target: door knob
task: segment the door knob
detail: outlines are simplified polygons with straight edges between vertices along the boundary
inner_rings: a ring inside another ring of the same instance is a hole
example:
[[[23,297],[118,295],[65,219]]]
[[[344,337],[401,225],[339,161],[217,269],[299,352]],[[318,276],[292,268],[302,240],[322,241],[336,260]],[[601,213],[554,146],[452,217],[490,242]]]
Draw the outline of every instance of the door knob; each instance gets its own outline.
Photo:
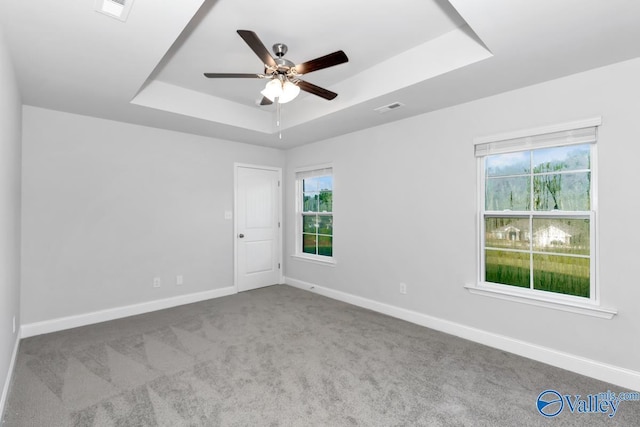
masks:
[[[245,237],[244,234],[241,233],[241,235],[240,233],[238,237],[240,238],[244,238]]]

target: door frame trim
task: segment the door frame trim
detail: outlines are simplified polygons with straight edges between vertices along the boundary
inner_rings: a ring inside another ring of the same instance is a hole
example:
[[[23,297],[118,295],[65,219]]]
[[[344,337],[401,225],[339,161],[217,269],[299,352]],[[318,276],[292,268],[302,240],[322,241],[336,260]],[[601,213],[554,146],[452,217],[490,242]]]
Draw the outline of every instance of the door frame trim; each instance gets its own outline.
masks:
[[[280,225],[278,233],[277,251],[278,257],[278,261],[280,265],[279,272],[279,283],[284,283],[283,248],[283,231],[284,227],[283,220],[283,182],[282,178],[284,170],[280,167],[234,162],[234,186],[233,217],[233,270],[234,272],[233,283],[236,293],[239,293],[238,286],[238,228],[237,214],[238,206],[238,172],[239,168],[246,168],[273,171],[277,172],[279,181],[277,207],[278,205],[278,221]]]

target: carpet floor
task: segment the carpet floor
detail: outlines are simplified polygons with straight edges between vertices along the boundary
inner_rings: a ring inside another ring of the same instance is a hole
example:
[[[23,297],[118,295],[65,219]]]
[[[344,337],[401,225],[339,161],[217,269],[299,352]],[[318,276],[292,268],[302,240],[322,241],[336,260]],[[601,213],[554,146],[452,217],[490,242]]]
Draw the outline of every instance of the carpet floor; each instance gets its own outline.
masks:
[[[567,406],[552,420],[540,415],[535,404],[541,392],[550,388],[565,394],[586,396],[609,391],[626,391],[619,387],[288,286],[277,285],[235,295],[22,340],[4,414],[4,426],[415,426],[535,426],[544,424],[585,426],[594,425],[640,426],[640,402],[620,402],[614,417],[599,413],[571,413]]]

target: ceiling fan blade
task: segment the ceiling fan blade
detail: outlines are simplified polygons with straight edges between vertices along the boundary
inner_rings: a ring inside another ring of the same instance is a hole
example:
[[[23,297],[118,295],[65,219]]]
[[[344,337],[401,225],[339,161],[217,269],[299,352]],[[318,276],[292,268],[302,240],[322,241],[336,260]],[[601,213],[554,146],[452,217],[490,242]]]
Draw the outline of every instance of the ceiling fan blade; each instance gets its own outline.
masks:
[[[258,37],[253,31],[245,30],[237,30],[237,32],[249,46],[254,52],[263,62],[266,66],[271,67],[276,67],[276,62],[267,49]]]
[[[328,90],[305,81],[299,80],[294,83],[299,86],[301,90],[303,90],[307,92],[318,96],[328,100],[331,100],[337,97],[337,93]]]
[[[204,73],[204,76],[208,78],[262,78],[265,76],[260,74],[236,73]]]
[[[263,97],[260,103],[261,106],[267,105],[271,105],[273,102],[266,97]]]
[[[344,52],[340,50],[324,56],[296,65],[295,68],[298,74],[306,74],[318,70],[334,66],[340,64],[348,62],[348,58]]]

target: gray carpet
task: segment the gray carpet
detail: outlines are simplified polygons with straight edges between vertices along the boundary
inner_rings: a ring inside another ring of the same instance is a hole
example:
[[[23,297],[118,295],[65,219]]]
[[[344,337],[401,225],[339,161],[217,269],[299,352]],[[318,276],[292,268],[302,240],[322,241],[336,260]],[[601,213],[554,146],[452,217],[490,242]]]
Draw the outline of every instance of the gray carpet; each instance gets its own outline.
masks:
[[[259,426],[399,426],[414,425],[441,426],[614,425],[640,425],[640,402],[622,402],[614,418],[601,414],[572,414],[566,409],[554,419],[546,419],[535,409],[538,394],[549,388],[568,394],[587,395],[621,388],[474,343],[284,285],[278,285],[235,295],[114,321],[22,340],[4,417],[5,426]]]

